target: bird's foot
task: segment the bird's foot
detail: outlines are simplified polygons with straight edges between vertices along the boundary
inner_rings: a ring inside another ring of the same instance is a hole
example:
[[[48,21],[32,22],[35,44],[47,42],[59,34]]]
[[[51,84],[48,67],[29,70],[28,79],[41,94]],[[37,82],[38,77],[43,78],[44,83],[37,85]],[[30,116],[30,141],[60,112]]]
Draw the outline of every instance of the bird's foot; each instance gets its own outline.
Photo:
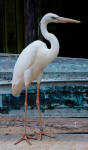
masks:
[[[49,134],[50,133],[45,132],[42,130],[39,131],[41,132],[35,132],[35,133],[40,135],[40,139],[38,140],[42,140],[42,136],[46,136],[51,138],[55,138]]]
[[[29,137],[26,133],[22,136],[23,137],[19,139],[15,144],[16,145],[24,140],[30,145],[32,145],[30,141],[28,140],[30,139],[37,140],[37,138],[30,136]]]

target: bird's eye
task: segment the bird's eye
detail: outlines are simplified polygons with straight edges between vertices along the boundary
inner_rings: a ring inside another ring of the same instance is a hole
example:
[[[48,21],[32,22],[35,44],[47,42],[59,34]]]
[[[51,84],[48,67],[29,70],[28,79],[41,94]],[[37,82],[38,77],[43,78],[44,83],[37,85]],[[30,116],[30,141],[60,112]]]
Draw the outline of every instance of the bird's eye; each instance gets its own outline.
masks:
[[[57,17],[52,17],[54,16],[50,17],[55,20],[56,18]]]

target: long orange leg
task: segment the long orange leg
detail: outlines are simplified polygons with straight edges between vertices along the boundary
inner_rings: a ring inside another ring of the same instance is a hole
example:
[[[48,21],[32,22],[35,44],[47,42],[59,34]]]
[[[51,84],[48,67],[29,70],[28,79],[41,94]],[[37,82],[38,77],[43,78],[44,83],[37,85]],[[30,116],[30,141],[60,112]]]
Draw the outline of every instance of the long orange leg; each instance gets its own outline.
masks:
[[[37,132],[35,133],[40,134],[40,140],[42,140],[42,137],[43,135],[46,136],[53,138],[54,137],[51,137],[48,133],[44,132],[43,131],[42,124],[42,120],[40,110],[40,105],[39,94],[39,90],[40,84],[37,84],[37,92],[36,103],[38,110],[39,119],[40,125],[40,132],[39,133]]]
[[[31,145],[30,141],[27,139],[31,139],[38,140],[36,138],[29,136],[26,134],[26,126],[27,120],[26,122],[27,110],[28,105],[27,100],[27,88],[26,88],[25,101],[25,105],[24,103],[25,107],[24,120],[24,136],[23,134],[22,138],[19,139],[15,144],[15,145],[23,141],[24,140],[29,144]]]

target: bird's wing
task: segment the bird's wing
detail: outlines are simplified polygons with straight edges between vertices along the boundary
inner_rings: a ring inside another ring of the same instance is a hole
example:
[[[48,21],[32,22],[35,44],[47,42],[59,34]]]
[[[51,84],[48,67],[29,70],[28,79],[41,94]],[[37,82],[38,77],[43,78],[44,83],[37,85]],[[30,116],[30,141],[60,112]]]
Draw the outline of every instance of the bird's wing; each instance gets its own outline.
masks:
[[[22,65],[22,67],[24,67],[26,69],[30,67],[32,65],[35,58],[36,57],[37,49],[35,48],[32,49],[32,48],[31,44],[28,48],[27,46],[20,55],[17,61],[17,63]]]
[[[45,48],[46,44],[45,46],[44,43],[40,41],[36,41],[30,44],[23,50],[19,56],[14,68],[14,71],[18,73],[16,74],[22,75],[24,71],[28,69],[30,66],[31,68],[31,64],[32,66],[36,60],[39,49],[39,48],[44,46]]]

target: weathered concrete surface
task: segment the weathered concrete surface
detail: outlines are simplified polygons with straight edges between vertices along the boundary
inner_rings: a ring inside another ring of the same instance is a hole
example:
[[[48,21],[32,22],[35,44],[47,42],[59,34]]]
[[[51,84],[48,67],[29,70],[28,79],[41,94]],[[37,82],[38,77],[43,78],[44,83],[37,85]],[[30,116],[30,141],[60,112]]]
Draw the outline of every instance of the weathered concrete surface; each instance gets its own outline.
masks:
[[[87,59],[73,58],[65,58],[59,57],[55,59],[51,64],[47,65],[45,69],[44,70],[43,76],[41,84],[50,84],[48,85],[57,84],[77,84],[75,85],[79,84],[86,85],[88,84],[88,61]],[[6,93],[7,90],[7,93],[11,93],[11,86],[12,74],[14,66],[15,63],[18,57],[18,55],[16,54],[0,54],[0,89],[1,93]],[[36,83],[34,80],[33,84]],[[4,87],[4,91],[3,89]]]
[[[74,117],[75,115],[78,117],[88,117],[88,66],[88,61],[87,59],[73,58],[62,58],[58,57],[50,64],[45,67],[43,77],[41,84],[40,91],[40,96],[41,110],[44,116],[61,116]],[[11,94],[11,84],[13,68],[18,56],[17,54],[0,54],[0,112],[5,114],[13,115],[16,113],[21,114],[23,110],[24,102],[25,95],[23,90],[21,94],[15,97],[14,98]],[[28,114],[34,116],[37,114],[36,111],[36,85],[35,87],[36,81],[34,81],[29,90],[30,95],[30,101],[28,101],[29,106],[31,113]],[[67,112],[68,108],[70,108],[69,111],[68,110]],[[52,112],[54,113],[52,115],[51,111]],[[19,110],[21,111],[16,111]]]
[[[64,81],[75,80],[73,81],[78,80],[86,80],[87,82],[88,78],[88,59],[72,58],[67,58],[59,57],[55,59],[51,64],[47,65],[47,66],[44,70],[43,79],[48,80],[55,80]],[[12,74],[14,65],[18,57],[18,55],[16,54],[0,54],[0,79],[3,80],[11,80],[12,78]]]
[[[7,137],[6,136],[7,135],[1,135],[1,138],[4,140],[0,141],[0,150],[20,150],[18,149],[25,150],[59,150],[57,149],[64,150],[88,150],[88,143],[87,138],[88,140],[88,135],[84,135],[84,134],[80,136],[81,135],[59,135],[59,139],[57,140],[46,140],[38,141],[30,140],[30,141],[32,145],[28,145],[24,140],[23,142],[18,144],[19,145],[14,145],[14,144],[22,135],[23,134],[19,135],[14,134],[10,135],[7,136],[8,140],[6,142],[3,138]]]
[[[43,117],[42,119],[43,125],[43,127],[45,131],[47,130],[52,133],[57,134],[79,134],[77,133],[84,134],[88,134],[88,118],[67,118],[51,117]],[[18,127],[20,127],[20,129],[19,133],[22,133],[24,129],[23,126],[24,128],[24,117],[22,116],[0,116],[0,133],[14,133],[14,128],[17,127],[15,133],[18,133]],[[30,131],[30,127],[32,130],[30,132],[32,133],[34,128],[34,130],[39,130],[39,118],[37,117],[27,117],[27,127]],[[5,128],[5,132],[4,130]]]
[[[88,117],[88,85],[73,85],[75,84],[69,85],[55,85],[55,83],[51,85],[41,85],[40,90],[40,100],[41,112],[43,116],[48,117]],[[22,116],[24,112],[24,106],[25,94],[24,89],[21,94],[14,97],[11,93],[11,89],[10,87],[7,94],[6,86],[2,92],[1,90],[0,99],[0,113],[8,115],[17,115]],[[28,116],[32,116],[35,117],[38,115],[36,107],[36,86],[31,86],[28,91],[29,91],[28,98]],[[8,89],[8,86],[7,87]]]
[[[88,119],[83,118],[76,119],[78,118],[43,118],[44,120],[44,130],[53,136],[55,137],[53,138],[43,137],[43,139],[42,141],[36,140],[38,141],[30,140],[30,141],[32,145],[31,146],[29,145],[24,141],[17,145],[14,145],[15,142],[22,136],[24,132],[23,123],[23,118],[21,117],[0,117],[0,150],[20,150],[18,149],[27,150],[58,150],[58,148],[61,150],[88,150],[88,134],[84,134],[87,130],[88,132]],[[36,136],[39,140],[39,136],[34,134],[34,131],[39,131],[39,127],[38,118],[27,118],[28,123],[27,132],[30,135]],[[78,132],[81,132],[81,134],[78,134]]]

